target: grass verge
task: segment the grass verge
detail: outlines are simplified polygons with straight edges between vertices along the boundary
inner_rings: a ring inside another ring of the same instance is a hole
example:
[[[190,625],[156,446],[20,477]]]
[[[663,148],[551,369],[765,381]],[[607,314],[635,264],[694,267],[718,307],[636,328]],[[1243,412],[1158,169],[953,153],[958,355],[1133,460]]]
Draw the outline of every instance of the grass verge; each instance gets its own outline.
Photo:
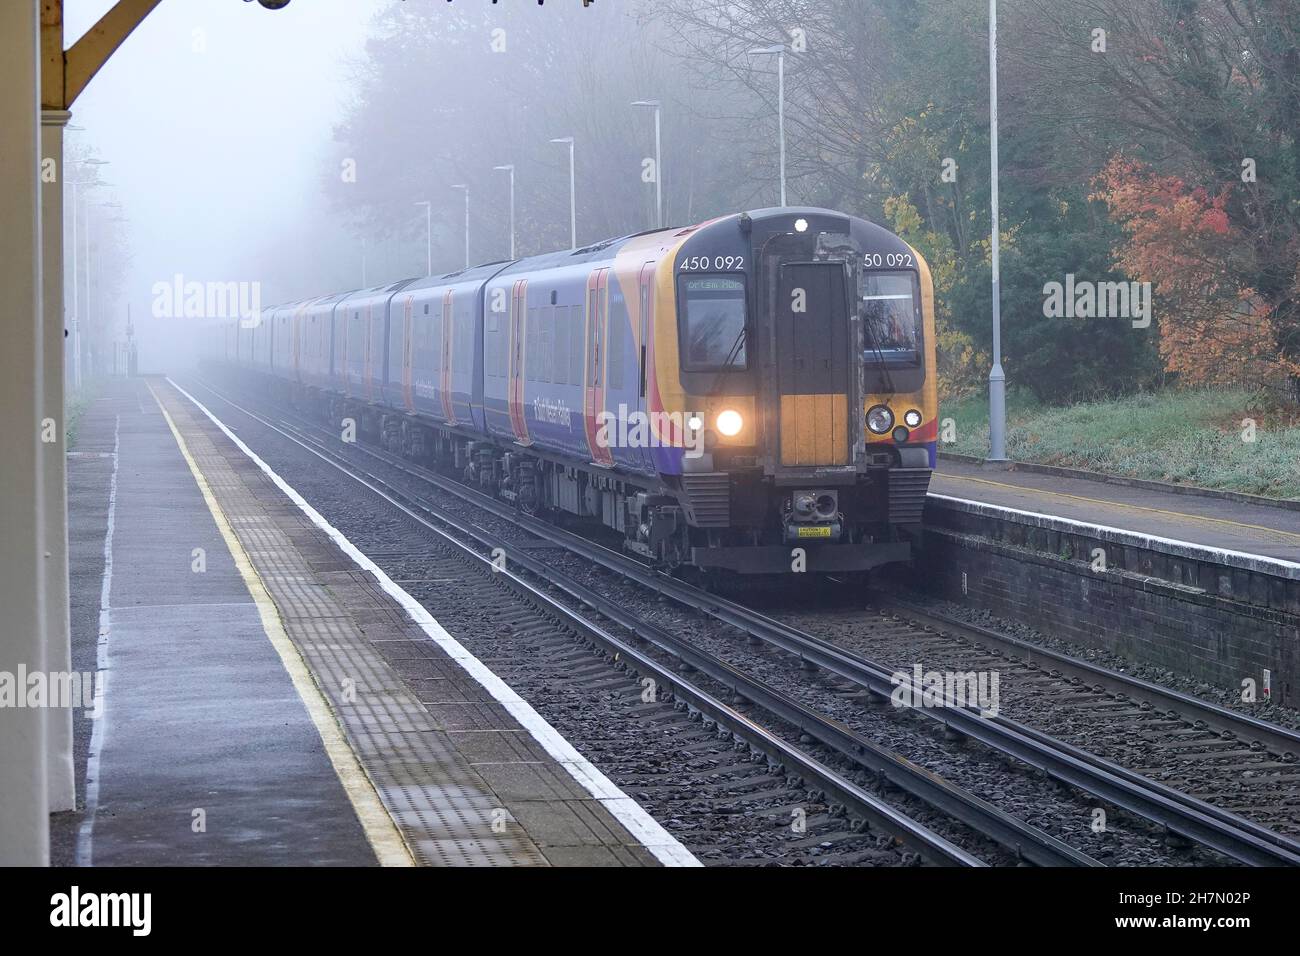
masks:
[[[1168,390],[1112,400],[1061,407],[1043,406],[1022,392],[1008,396],[1007,455],[1014,460],[1085,469],[1104,473],[1282,498],[1300,498],[1300,409],[1283,407],[1245,391]],[[988,455],[988,405],[986,396],[942,405],[940,418],[954,420],[956,441],[941,445],[941,450],[977,456]]]

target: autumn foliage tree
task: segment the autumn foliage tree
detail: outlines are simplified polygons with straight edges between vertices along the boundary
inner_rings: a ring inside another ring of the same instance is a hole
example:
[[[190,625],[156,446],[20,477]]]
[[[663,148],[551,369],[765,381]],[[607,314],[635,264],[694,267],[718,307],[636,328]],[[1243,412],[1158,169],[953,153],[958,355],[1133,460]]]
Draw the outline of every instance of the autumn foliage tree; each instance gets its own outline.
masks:
[[[1235,277],[1254,273],[1253,245],[1228,215],[1233,186],[1224,186],[1214,193],[1175,176],[1158,174],[1147,165],[1118,154],[1097,177],[1097,198],[1105,202],[1113,219],[1122,226],[1126,239],[1116,250],[1117,267],[1135,280],[1151,283],[1160,332],[1159,350],[1166,368],[1191,385],[1282,386],[1291,376],[1300,375],[1300,364],[1280,354],[1273,307],[1252,287],[1240,284]]]

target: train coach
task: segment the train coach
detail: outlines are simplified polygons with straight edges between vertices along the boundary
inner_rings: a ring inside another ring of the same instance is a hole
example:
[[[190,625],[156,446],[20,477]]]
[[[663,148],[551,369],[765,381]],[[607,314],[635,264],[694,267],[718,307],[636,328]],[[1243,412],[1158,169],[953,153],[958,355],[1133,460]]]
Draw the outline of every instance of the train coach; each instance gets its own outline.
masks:
[[[924,259],[900,238],[868,221],[821,208],[772,208],[725,216],[692,227],[659,230],[554,253],[279,306],[252,327],[208,336],[208,362],[334,422],[353,418],[362,437],[423,464],[454,469],[466,480],[532,514],[562,512],[599,522],[623,535],[624,546],[664,566],[745,573],[860,572],[910,558],[935,460],[937,405],[932,282]]]

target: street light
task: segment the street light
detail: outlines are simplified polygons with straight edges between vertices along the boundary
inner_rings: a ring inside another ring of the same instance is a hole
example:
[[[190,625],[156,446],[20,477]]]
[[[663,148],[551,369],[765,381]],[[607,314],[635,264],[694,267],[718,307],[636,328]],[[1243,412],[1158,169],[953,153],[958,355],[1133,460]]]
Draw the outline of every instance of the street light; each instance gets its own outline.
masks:
[[[576,237],[576,185],[574,159],[574,136],[551,139],[551,143],[560,144],[567,144],[569,148],[570,182],[570,208],[571,230],[571,249],[577,250]]]
[[[432,276],[431,228],[431,201],[417,201],[413,205],[425,207],[426,213],[426,265],[427,269],[426,276]]]
[[[1001,364],[1000,241],[998,118],[997,29],[997,0],[990,0],[989,64],[990,74],[991,168],[991,209],[992,231],[991,239],[993,326],[992,332],[993,362],[989,377],[990,462],[1005,462],[1005,375]]]
[[[756,48],[748,51],[750,55],[776,55],[778,64],[778,114],[780,165],[780,204],[783,208],[786,204],[786,157],[784,123],[784,66],[785,48],[783,44],[776,44],[768,47]]]
[[[77,213],[79,193],[79,187],[105,185],[97,180],[86,179],[67,183],[72,187],[73,223],[72,250],[73,254],[72,271],[73,306],[70,341],[73,357],[73,388],[79,390],[81,386],[80,313],[80,305],[77,279],[78,267],[78,243],[77,239],[78,223]],[[79,161],[80,166],[101,166],[110,165],[109,161],[94,159]],[[85,239],[87,263],[89,259],[89,210],[87,209],[87,222]],[[87,265],[86,276],[86,301],[89,308],[89,265]]]
[[[508,171],[510,175],[510,206],[509,211],[510,233],[510,259],[514,260],[516,256],[515,227],[515,168],[513,164],[506,164],[493,167],[495,171]]]
[[[92,359],[95,355],[95,333],[96,323],[92,321],[92,306],[91,285],[92,275],[95,279],[96,290],[101,299],[101,314],[104,306],[103,299],[104,295],[102,269],[102,261],[98,274],[94,270],[96,263],[92,258],[90,238],[92,223],[90,209],[119,210],[119,215],[106,218],[100,216],[96,222],[98,228],[97,245],[102,245],[104,241],[104,223],[109,222],[126,222],[130,220],[120,214],[121,204],[117,202],[87,202],[85,228],[86,239],[86,326],[89,331],[88,350]],[[96,363],[90,362],[92,374]],[[104,318],[100,313],[100,324]]]
[[[465,204],[465,267],[467,270],[470,266],[470,209],[469,204],[470,200],[469,187],[465,184],[453,184],[450,188],[462,190],[464,192]]]
[[[657,100],[639,100],[632,103],[633,107],[649,107],[654,109],[655,145],[655,175],[656,197],[656,227],[662,229],[664,224],[661,183],[662,172],[660,131],[661,127],[661,103]]]

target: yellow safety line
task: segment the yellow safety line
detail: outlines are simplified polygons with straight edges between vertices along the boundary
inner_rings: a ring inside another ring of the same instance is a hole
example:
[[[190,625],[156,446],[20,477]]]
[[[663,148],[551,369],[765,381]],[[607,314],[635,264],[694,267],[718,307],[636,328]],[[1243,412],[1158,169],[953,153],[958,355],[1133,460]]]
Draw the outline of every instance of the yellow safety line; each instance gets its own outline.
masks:
[[[1240,528],[1268,532],[1274,535],[1300,540],[1300,534],[1226,519],[1209,517],[1118,502],[1105,499],[1098,499],[1003,483],[985,479],[954,475],[942,472],[936,472],[936,477],[952,480],[979,483],[1015,491],[1073,500],[1093,504],[1105,505],[1116,508],[1147,512],[1166,516],[1210,523],[1215,523]]]
[[[415,866],[413,856],[347,740],[327,698],[318,686],[309,668],[285,630],[277,607],[231,526],[179,430],[152,387],[148,385],[194,478],[256,606],[265,632],[276,651],[321,738],[325,750],[361,824],[371,847],[382,866]]]

